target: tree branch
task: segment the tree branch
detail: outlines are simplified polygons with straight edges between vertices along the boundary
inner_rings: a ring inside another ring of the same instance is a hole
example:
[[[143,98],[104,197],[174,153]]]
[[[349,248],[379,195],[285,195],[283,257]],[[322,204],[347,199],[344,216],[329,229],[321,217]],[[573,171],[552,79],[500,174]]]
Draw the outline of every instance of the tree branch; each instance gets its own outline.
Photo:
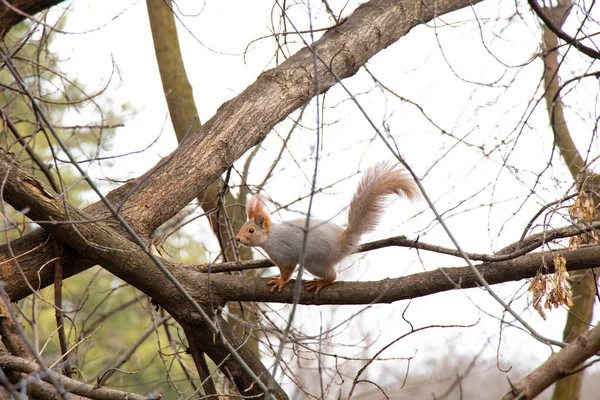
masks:
[[[113,192],[113,196],[124,201],[122,213],[137,216],[130,222],[141,236],[147,236],[196,197],[200,191],[223,173],[251,147],[261,142],[274,126],[316,95],[314,81],[318,79],[320,93],[325,92],[338,82],[336,77],[342,79],[352,76],[372,57],[402,37],[414,27],[448,12],[477,3],[466,0],[417,0],[403,1],[373,0],[360,6],[340,25],[326,32],[310,49],[304,48],[273,69],[263,72],[254,83],[233,99],[223,104],[216,114],[174,152],[142,176],[129,182]],[[318,78],[313,74],[313,51],[317,52],[322,61],[318,66]]]
[[[16,159],[4,151],[0,151],[0,176],[6,177],[2,188],[4,200],[17,209],[28,210],[27,215],[58,239],[83,253],[112,273],[145,293],[174,317],[182,325],[189,325],[193,328],[188,331],[200,336],[206,354],[224,370],[240,370],[229,348],[235,348],[238,354],[244,354],[244,362],[264,384],[272,384],[272,379],[264,366],[252,352],[231,333],[226,323],[220,326],[219,343],[214,342],[211,321],[205,320],[186,297],[184,292],[180,290],[168,279],[147,254],[134,244],[110,228],[105,221],[93,221],[86,214],[52,192],[21,167]],[[214,315],[213,309],[223,305],[224,301],[213,291],[209,291],[208,280],[204,278],[199,281],[193,277],[201,274],[179,267],[172,263],[164,262],[165,266],[184,287],[187,293],[196,292],[194,298],[208,315]],[[241,390],[247,390],[246,395],[259,395],[263,393],[250,374],[243,373],[234,380]],[[288,398],[279,386],[275,385],[271,393],[278,399]]]
[[[558,37],[563,40],[570,45],[574,47],[579,51],[584,54],[592,58],[600,59],[600,53],[597,51],[581,43],[581,41],[575,39],[564,32],[561,27],[557,24],[548,16],[544,10],[537,2],[537,0],[528,0],[529,4],[533,10],[549,29]]]
[[[575,224],[534,234],[507,246],[494,254],[486,254],[465,252],[465,254],[473,261],[498,262],[514,259],[526,254],[539,247],[556,239],[566,238],[594,231],[600,228],[600,221],[589,224]],[[357,253],[365,252],[393,246],[423,250],[462,258],[458,250],[432,244],[421,242],[417,239],[409,239],[404,236],[396,236],[359,245]],[[262,260],[239,261],[220,263],[214,263],[187,266],[204,273],[220,273],[273,267],[275,265],[270,259],[260,259]]]
[[[16,208],[30,210],[28,215],[59,239],[78,249],[111,272],[139,289],[151,297],[182,323],[197,324],[199,316],[175,287],[157,269],[151,259],[136,246],[98,220],[75,224],[69,221],[86,221],[87,216],[64,200],[55,199],[49,191],[5,153],[0,150],[0,176],[6,176],[4,187],[4,198]],[[469,267],[457,267],[440,269],[377,282],[335,282],[317,295],[304,291],[299,300],[300,304],[368,304],[372,302],[385,303],[419,297],[457,288],[478,287],[477,281]],[[271,293],[265,278],[244,277],[219,274],[199,273],[196,266],[185,266],[163,260],[163,263],[199,303],[219,307],[227,301],[257,301],[290,303],[294,300],[293,285],[287,285],[281,293]],[[482,263],[476,267],[490,284],[532,277],[546,265],[548,274],[553,272],[553,252],[548,252],[528,254],[511,260]],[[567,262],[567,269],[574,270],[595,267],[600,256],[600,246],[589,246],[571,251],[561,251]]]
[[[0,0],[3,6],[0,9],[0,40],[4,38],[4,37],[11,27],[22,21],[28,17],[62,2],[63,0]]]
[[[441,268],[431,271],[413,274],[403,277],[367,282],[349,282],[337,281],[325,288],[316,295],[312,292],[302,291],[297,303],[307,305],[387,303],[416,298],[454,289],[479,287],[479,284],[470,267]],[[250,301],[290,303],[294,301],[294,283],[293,279],[281,292],[270,293],[266,278],[239,277],[218,274],[210,277],[212,288],[223,298],[233,301]],[[476,266],[490,285],[534,277],[540,269],[546,273],[554,273],[553,252],[548,252],[528,254],[513,260],[483,263]],[[566,258],[569,271],[596,267],[600,254],[600,246],[591,246],[572,251],[561,250],[561,254]],[[398,266],[397,270],[404,270],[403,266]],[[542,270],[544,266],[548,267],[546,271]]]
[[[189,347],[188,352],[192,355],[197,371],[202,382],[202,386],[205,396],[210,399],[218,399],[219,397],[205,357],[202,344],[198,342],[198,339],[194,332],[186,332],[186,336],[188,340]]]
[[[0,336],[3,343],[7,350],[12,354],[28,360],[34,360],[26,344],[20,336],[18,331],[4,302],[0,299]]]
[[[93,399],[104,400],[114,400],[121,399],[136,400],[159,399],[161,395],[154,395],[147,397],[128,392],[105,388],[100,388],[74,380],[50,370],[43,372],[40,367],[34,362],[10,355],[0,353],[0,367],[8,370],[17,371],[33,375],[31,378],[36,379],[41,379],[49,383],[52,377],[55,381],[60,381],[67,391],[79,395]]]
[[[221,106],[217,113],[173,152],[145,174],[113,191],[107,196],[113,205],[118,206],[121,213],[141,237],[149,238],[153,231],[195,198],[199,192],[217,178],[252,146],[259,144],[275,125],[316,95],[314,90],[313,59],[311,50],[304,48],[277,67],[261,74],[254,83],[236,97]],[[337,83],[332,71],[341,79],[354,75],[370,58],[396,41],[414,27],[446,13],[475,4],[481,0],[409,0],[403,1],[373,0],[360,6],[340,25],[328,31],[312,47],[323,61],[318,68],[319,89],[324,92]],[[52,283],[52,274],[42,271],[38,282],[38,267],[48,261],[44,247],[29,253],[48,236],[38,231],[10,244],[0,247],[0,263],[11,259],[13,254],[29,254],[18,261],[21,269],[10,268],[0,265],[4,276],[14,277],[16,282],[9,281],[20,297],[30,294],[31,290],[20,276],[24,274],[34,288],[42,288]],[[93,262],[65,249],[64,278],[91,267]],[[98,202],[85,209],[86,213],[97,218],[111,217],[102,203]],[[123,232],[117,221],[107,221],[108,226]]]
[[[558,380],[572,373],[580,364],[600,351],[600,325],[595,327],[582,334],[557,353],[553,353],[545,362],[521,380],[512,385],[512,390],[503,396],[501,400],[522,399],[533,399],[545,389]]]

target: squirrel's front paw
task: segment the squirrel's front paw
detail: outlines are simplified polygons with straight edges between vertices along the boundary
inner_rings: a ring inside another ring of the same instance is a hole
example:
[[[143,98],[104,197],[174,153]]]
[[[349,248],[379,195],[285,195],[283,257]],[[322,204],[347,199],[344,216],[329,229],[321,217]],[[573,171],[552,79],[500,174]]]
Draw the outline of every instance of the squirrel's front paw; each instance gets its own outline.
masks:
[[[286,284],[288,280],[286,280],[281,277],[273,277],[268,281],[268,285],[270,285],[273,287],[269,290],[272,294],[277,289],[280,293]]]

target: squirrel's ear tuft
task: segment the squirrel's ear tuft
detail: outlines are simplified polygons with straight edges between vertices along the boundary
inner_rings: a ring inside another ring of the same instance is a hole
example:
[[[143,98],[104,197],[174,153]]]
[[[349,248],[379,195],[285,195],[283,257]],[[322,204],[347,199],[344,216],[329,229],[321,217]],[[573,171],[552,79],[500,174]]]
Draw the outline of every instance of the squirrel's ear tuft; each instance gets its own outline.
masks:
[[[257,194],[248,199],[246,206],[246,209],[248,220],[254,220],[254,222],[262,228],[268,231],[270,223],[269,213],[263,200],[260,195]]]
[[[256,217],[259,212],[266,213],[266,208],[264,204],[263,200],[260,195],[256,194],[251,197],[247,200],[246,206],[246,210],[247,216],[249,220],[257,218]]]

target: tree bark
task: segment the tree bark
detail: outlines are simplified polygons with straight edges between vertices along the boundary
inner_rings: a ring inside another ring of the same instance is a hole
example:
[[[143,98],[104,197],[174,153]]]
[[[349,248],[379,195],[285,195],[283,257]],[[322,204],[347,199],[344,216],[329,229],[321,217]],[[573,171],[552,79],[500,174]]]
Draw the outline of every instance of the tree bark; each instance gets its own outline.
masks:
[[[175,21],[170,0],[147,0],[147,8],[157,62],[165,97],[173,126],[179,143],[183,141],[187,133],[192,134],[198,130],[201,125],[193,95],[193,90],[186,73],[180,48]]]
[[[576,338],[560,351],[551,355],[546,362],[545,362],[525,377],[512,385],[512,390],[501,398],[502,400],[525,399],[533,399],[545,389],[558,380],[573,373],[584,361],[598,353],[600,350],[600,326],[596,326]],[[564,397],[561,399],[574,399],[571,397]]]
[[[201,123],[193,96],[193,90],[187,76],[179,43],[173,8],[170,0],[147,0],[147,6],[156,56],[163,88],[171,119],[174,128],[178,143],[182,143],[187,135],[197,131],[200,127]],[[234,197],[220,180],[215,180],[197,196],[203,209],[208,215],[213,231],[221,246],[225,261],[252,259],[252,249],[245,247],[237,249],[232,233],[233,229],[238,229],[245,221],[245,215],[240,207],[228,208],[231,204],[244,204],[239,200],[246,197],[247,190],[240,190],[239,198]],[[255,324],[257,320],[256,314],[252,312],[252,304],[244,305],[237,303],[228,304],[229,312],[236,317],[229,320],[234,330],[243,340],[248,339],[251,347],[255,354],[259,354],[256,332],[250,338],[246,326]],[[248,324],[236,322],[247,320]]]
[[[253,382],[238,366],[230,360],[229,353],[221,346],[223,338],[234,346],[253,371],[267,384],[273,384],[270,375],[252,352],[213,311],[226,300],[292,301],[294,295],[290,284],[282,293],[271,293],[265,279],[247,278],[241,280],[234,276],[222,275],[209,276],[165,261],[164,265],[218,323],[220,333],[217,337],[204,326],[204,321],[182,294],[156,267],[146,253],[141,252],[137,246],[107,226],[106,222],[90,220],[87,215],[59,197],[21,168],[14,158],[2,151],[0,155],[0,176],[6,176],[3,188],[4,199],[18,209],[29,209],[29,216],[58,239],[77,249],[117,276],[143,291],[175,317],[188,334],[195,333],[195,345],[204,346],[202,350],[221,366],[224,373],[233,380],[240,391],[249,394],[260,394]],[[456,268],[447,268],[397,279],[375,284],[365,282],[347,283],[335,283],[317,295],[303,291],[299,304],[351,304],[394,301],[422,296],[431,293],[432,288],[443,290],[478,286],[478,282],[468,267]],[[524,255],[514,260],[483,264],[478,267],[485,278],[492,283],[534,275],[541,265],[546,265],[552,273],[554,256],[551,252]],[[574,251],[564,251],[563,255],[571,268],[588,267],[590,263],[596,263],[600,253],[600,246],[587,246]],[[275,387],[276,398],[287,398],[281,388]],[[79,224],[69,223],[78,220]]]
[[[36,379],[42,380],[46,382],[59,382],[65,388],[67,393],[71,393],[93,399],[108,400],[120,399],[135,400],[145,400],[148,398],[134,393],[105,388],[100,388],[90,384],[83,383],[60,374],[52,370],[43,371],[39,365],[32,361],[10,355],[0,353],[0,367],[9,371],[17,371],[29,374]],[[40,385],[40,382],[33,382],[42,399],[55,398],[60,399],[61,397],[56,394],[49,385]],[[73,398],[68,395],[67,398]]]
[[[0,151],[0,176],[7,176],[3,189],[5,200],[17,208],[30,210],[29,215],[58,239],[86,254],[92,260],[145,293],[181,322],[189,324],[197,323],[200,317],[178,290],[157,268],[149,256],[124,237],[110,228],[106,222],[90,220],[87,215],[54,194],[26,171],[7,153]],[[479,287],[478,282],[469,267],[445,268],[377,282],[335,282],[319,293],[303,291],[299,299],[299,304],[368,304],[372,302],[386,303],[419,297],[457,288]],[[221,306],[227,301],[253,301],[291,303],[294,298],[293,284],[287,285],[282,292],[271,293],[266,278],[242,277],[223,274],[208,274],[200,271],[202,266],[188,266],[163,260],[163,264],[183,285],[196,301],[214,308]],[[483,263],[476,266],[490,284],[500,283],[534,276],[542,265],[547,266],[550,274],[554,270],[554,252],[528,253],[513,260]],[[571,251],[561,251],[570,270],[589,268],[600,258],[600,244]],[[7,285],[6,292],[13,299],[15,294],[9,291],[11,287]],[[81,222],[77,224],[65,223],[73,220]]]
[[[22,21],[32,15],[49,8],[64,1],[65,0],[0,0],[1,7],[0,8],[0,38],[2,40],[11,27]]]
[[[148,239],[154,230],[192,200],[203,189],[223,173],[229,166],[249,149],[260,142],[277,123],[316,94],[314,89],[312,51],[304,48],[277,67],[261,74],[256,81],[238,96],[222,105],[214,116],[176,150],[139,178],[130,181],[107,195],[112,204],[118,207],[122,215],[139,235]],[[328,31],[312,47],[323,61],[319,63],[319,92],[325,92],[340,79],[351,76],[374,55],[399,39],[417,25],[428,22],[433,18],[478,3],[466,0],[422,1],[394,1],[374,0],[362,5],[341,24]],[[0,247],[0,272],[7,280],[15,300],[31,293],[33,289],[43,288],[52,283],[52,268],[37,270],[52,257],[46,242],[48,235],[43,231],[38,231]],[[67,278],[92,266],[94,262],[66,247],[63,260],[63,276]],[[98,218],[109,217],[109,213],[100,201],[84,209],[86,214]],[[117,222],[109,219],[105,223],[123,234]]]
[[[373,0],[360,6],[344,21],[324,34],[310,49],[304,48],[277,67],[263,73],[244,92],[221,106],[215,115],[194,134],[190,135],[175,151],[143,175],[112,191],[107,197],[141,238],[148,241],[156,228],[172,217],[218,177],[249,149],[260,142],[278,122],[316,95],[325,92],[341,79],[352,76],[373,56],[402,37],[414,27],[446,13],[474,4],[479,1],[456,0],[400,1]],[[147,255],[123,235],[124,230],[100,201],[81,211],[61,199],[19,168],[7,154],[2,153],[3,199],[24,212],[47,231],[67,245],[63,254],[63,277],[69,277],[97,263],[150,296],[182,324],[192,326],[204,340],[206,353],[225,370],[233,371],[238,368],[224,348],[211,340],[212,336],[199,315],[170,281],[156,268]],[[6,288],[13,301],[52,283],[53,275],[52,267],[41,268],[52,256],[47,243],[48,234],[41,230],[0,247],[0,272],[8,284]],[[214,279],[222,280],[221,285],[241,281],[235,277],[212,277],[208,286],[206,276],[197,281],[198,273],[169,265],[173,274],[208,312],[224,304],[225,299],[216,294]],[[269,385],[273,380],[262,364],[244,345],[238,349],[255,373]],[[28,13],[34,13],[59,2],[37,1],[12,1],[13,5]],[[11,9],[0,14],[0,34],[5,34],[9,27],[26,16]],[[247,374],[241,373],[232,377],[241,391],[250,388],[245,394],[261,394]],[[231,344],[237,347],[235,336],[223,325],[220,329]],[[316,76],[313,68],[313,50],[319,58]],[[286,398],[281,388],[275,388],[276,397]],[[262,285],[261,291],[268,291],[267,285]],[[315,90],[315,78],[319,84]]]
[[[248,395],[261,395],[262,392],[249,375],[246,375],[230,356],[222,341],[214,341],[214,334],[200,314],[179,290],[138,246],[116,232],[104,221],[93,220],[86,214],[52,192],[21,167],[15,158],[0,150],[0,176],[6,177],[3,187],[3,199],[18,209],[29,209],[28,216],[35,221],[56,238],[90,257],[93,261],[146,294],[173,316],[180,324],[193,327],[185,331],[195,333],[200,338],[197,342],[203,345],[202,349],[222,370],[228,377],[232,377],[239,390]],[[188,293],[195,293],[194,299],[202,306],[208,316],[214,316],[217,308],[224,305],[224,300],[211,290],[208,279],[197,280],[193,277],[199,274],[166,262],[166,266]],[[232,333],[226,324],[221,324],[220,329],[221,335],[243,356],[246,363],[265,385],[272,385],[273,379],[254,353]],[[287,399],[286,394],[276,384],[273,389],[276,399]],[[232,375],[231,371],[238,372],[242,375]],[[71,221],[80,221],[79,225]]]

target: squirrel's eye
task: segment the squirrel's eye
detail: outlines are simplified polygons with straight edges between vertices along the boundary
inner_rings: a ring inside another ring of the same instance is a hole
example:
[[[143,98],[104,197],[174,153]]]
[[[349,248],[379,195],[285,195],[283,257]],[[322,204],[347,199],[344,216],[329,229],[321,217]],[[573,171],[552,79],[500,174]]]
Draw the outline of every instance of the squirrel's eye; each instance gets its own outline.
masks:
[[[251,234],[255,232],[255,229],[254,228],[250,228],[249,230],[249,234],[250,232]]]

